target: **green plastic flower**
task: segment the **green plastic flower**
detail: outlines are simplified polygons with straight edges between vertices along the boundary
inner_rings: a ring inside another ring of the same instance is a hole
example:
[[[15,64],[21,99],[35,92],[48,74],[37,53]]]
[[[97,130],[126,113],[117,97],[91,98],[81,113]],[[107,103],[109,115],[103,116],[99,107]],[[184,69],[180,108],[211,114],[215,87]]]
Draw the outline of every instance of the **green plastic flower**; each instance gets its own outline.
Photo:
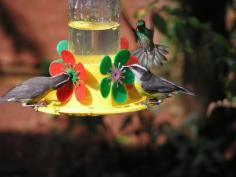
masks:
[[[109,96],[110,92],[112,92],[112,96],[116,103],[124,103],[127,101],[128,97],[126,86],[134,83],[134,75],[131,70],[127,68],[122,67],[126,65],[130,58],[130,52],[127,50],[120,50],[120,51],[116,53],[114,60],[114,65],[111,60],[110,56],[105,56],[102,61],[100,65],[100,70],[101,74],[108,76],[101,80],[100,87],[100,91],[103,98],[107,98]]]

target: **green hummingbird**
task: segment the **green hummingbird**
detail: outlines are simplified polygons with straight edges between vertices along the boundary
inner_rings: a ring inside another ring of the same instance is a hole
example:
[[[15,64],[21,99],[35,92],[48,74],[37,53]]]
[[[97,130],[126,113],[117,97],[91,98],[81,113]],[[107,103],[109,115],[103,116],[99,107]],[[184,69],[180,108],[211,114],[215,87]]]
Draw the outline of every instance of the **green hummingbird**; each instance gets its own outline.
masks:
[[[168,47],[162,45],[156,44],[155,45],[153,41],[154,33],[154,29],[149,29],[147,28],[144,20],[139,20],[136,24],[136,29],[134,30],[136,38],[139,43],[140,47],[132,51],[132,55],[139,59],[141,65],[142,65],[148,68],[149,69],[154,68],[158,66],[163,65],[164,61],[168,60],[167,59],[166,56],[168,53]]]

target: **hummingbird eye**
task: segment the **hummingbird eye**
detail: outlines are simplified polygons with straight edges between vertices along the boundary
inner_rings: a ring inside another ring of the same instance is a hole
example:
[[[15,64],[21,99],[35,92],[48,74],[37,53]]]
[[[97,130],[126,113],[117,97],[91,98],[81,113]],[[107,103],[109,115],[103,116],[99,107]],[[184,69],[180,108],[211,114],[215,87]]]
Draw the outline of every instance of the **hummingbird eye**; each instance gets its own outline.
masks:
[[[143,20],[139,20],[136,25],[138,29],[139,28],[145,27],[145,21]]]

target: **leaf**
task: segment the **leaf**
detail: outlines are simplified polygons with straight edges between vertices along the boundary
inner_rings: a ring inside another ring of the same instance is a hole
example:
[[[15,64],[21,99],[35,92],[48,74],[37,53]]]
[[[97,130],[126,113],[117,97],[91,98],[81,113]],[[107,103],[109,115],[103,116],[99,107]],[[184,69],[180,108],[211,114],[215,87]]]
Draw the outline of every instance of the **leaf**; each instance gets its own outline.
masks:
[[[172,15],[178,16],[182,15],[182,13],[180,9],[176,9],[172,8],[169,6],[165,6],[163,7],[162,7],[161,11],[162,9],[162,11]]]
[[[140,9],[136,11],[135,10],[134,17],[136,19],[140,19],[144,18],[147,14],[147,9],[143,8]]]
[[[189,40],[188,35],[186,28],[187,28],[185,22],[182,20],[177,20],[174,27],[174,32],[177,38],[179,44],[182,50],[187,51],[187,52],[191,51],[191,44]]]
[[[218,48],[219,46],[219,50],[226,52],[229,50],[230,46],[226,39],[221,35],[217,33],[214,33],[213,35],[215,42],[217,46]]]
[[[198,29],[202,27],[200,26],[202,26],[200,22],[197,18],[193,17],[189,17],[188,20],[189,23],[193,28]]]
[[[41,75],[45,75],[49,76],[50,75],[48,70],[49,66],[50,68],[51,60],[46,58],[47,59],[43,59],[40,63],[39,67],[39,71]]]
[[[168,35],[167,24],[163,17],[162,18],[159,14],[155,13],[154,15],[153,13],[152,20],[157,29],[164,34]]]
[[[117,135],[119,136],[115,137],[116,141],[121,144],[130,144],[130,140],[129,136],[125,135]]]

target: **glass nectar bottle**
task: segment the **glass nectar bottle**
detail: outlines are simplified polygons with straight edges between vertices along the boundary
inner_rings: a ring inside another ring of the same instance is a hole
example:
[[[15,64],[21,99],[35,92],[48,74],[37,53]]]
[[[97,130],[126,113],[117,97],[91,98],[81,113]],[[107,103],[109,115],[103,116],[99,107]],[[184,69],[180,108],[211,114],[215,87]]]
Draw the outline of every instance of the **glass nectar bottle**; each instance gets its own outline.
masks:
[[[68,23],[69,31],[69,48],[72,53],[78,56],[82,56],[86,61],[82,61],[88,63],[90,58],[101,58],[101,55],[112,55],[116,53],[119,49],[119,31],[120,25],[119,21],[120,13],[120,0],[68,0],[68,11],[69,19]]]

